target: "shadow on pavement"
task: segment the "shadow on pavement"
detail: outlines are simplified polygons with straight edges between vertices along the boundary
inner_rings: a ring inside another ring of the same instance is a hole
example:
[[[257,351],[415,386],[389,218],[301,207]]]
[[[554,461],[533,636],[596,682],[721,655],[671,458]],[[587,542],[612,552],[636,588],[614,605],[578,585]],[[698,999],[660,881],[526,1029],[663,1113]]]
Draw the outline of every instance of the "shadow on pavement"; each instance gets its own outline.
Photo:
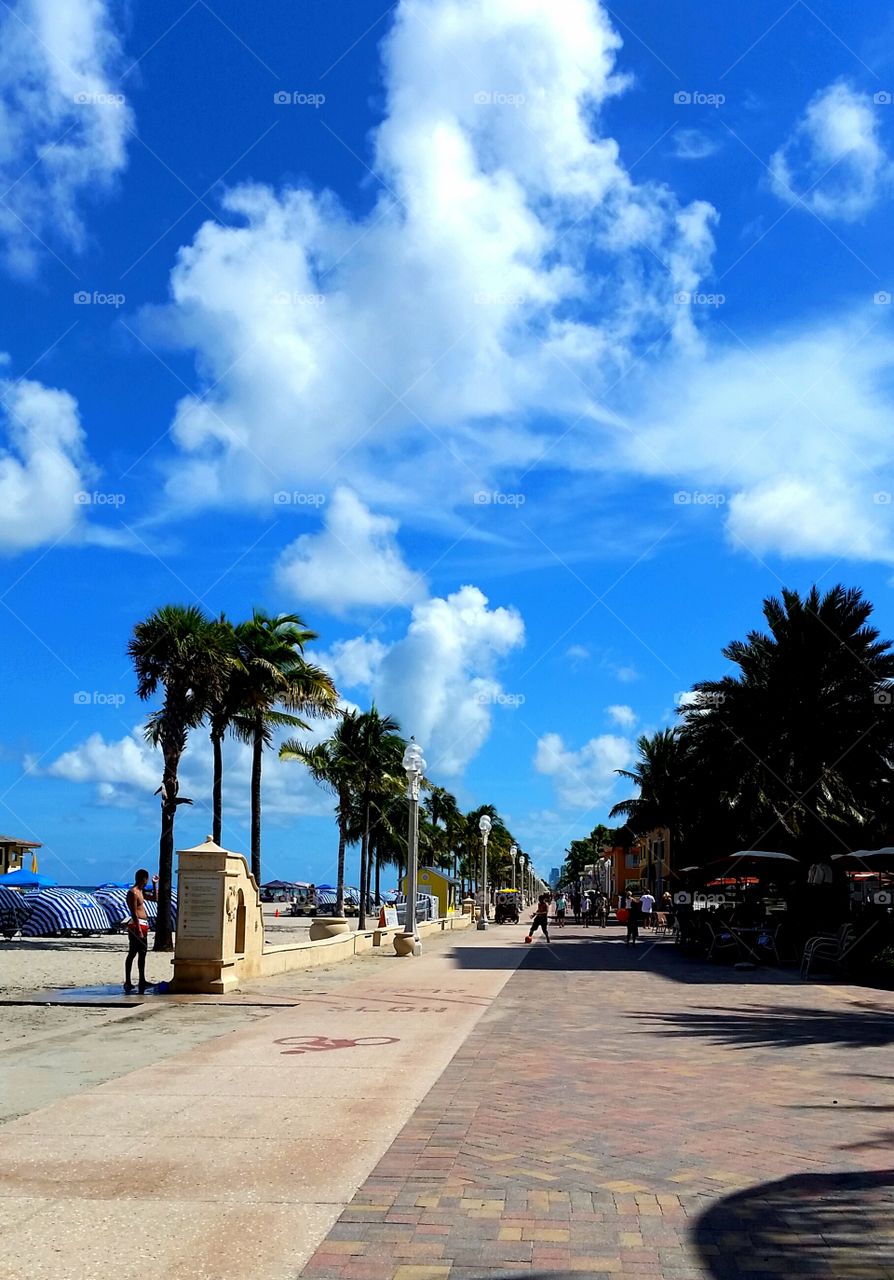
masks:
[[[894,1042],[894,1014],[889,1007],[868,1005],[862,1001],[833,1011],[796,1005],[719,1008],[710,1011],[636,1012],[627,1016],[647,1024],[649,1030],[661,1029],[673,1035],[706,1037],[715,1044],[741,1048],[789,1048],[820,1044],[867,1048],[884,1047]]]
[[[764,1280],[789,1280],[793,1276],[804,1276],[814,1280],[889,1280],[894,1273],[894,1240],[890,1231],[894,1206],[894,1168],[877,1171],[798,1175],[758,1186],[717,1201],[696,1220],[692,1234],[701,1262],[713,1280],[735,1280],[746,1275],[760,1276]]]
[[[610,927],[605,930],[566,928],[561,931],[552,929],[549,945],[538,934],[532,944],[525,945],[523,926],[493,927],[486,934],[492,941],[495,929],[506,938],[506,946],[476,947],[469,937],[451,951],[451,957],[459,968],[490,970],[516,968],[519,948],[525,951],[524,968],[557,971],[653,973],[657,976],[679,983],[741,986],[780,985],[801,985],[795,972],[766,967],[740,970],[723,964],[707,962],[684,954],[668,936],[641,935],[639,944],[625,947],[623,929]]]

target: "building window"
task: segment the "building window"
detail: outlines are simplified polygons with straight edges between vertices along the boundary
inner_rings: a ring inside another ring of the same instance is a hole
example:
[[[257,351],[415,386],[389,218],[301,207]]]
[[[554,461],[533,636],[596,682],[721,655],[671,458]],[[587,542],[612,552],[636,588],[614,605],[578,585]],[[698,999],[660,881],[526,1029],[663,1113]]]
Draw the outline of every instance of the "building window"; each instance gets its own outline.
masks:
[[[625,865],[627,869],[636,869],[639,865],[639,858],[637,854],[631,853],[627,853],[625,857]]]

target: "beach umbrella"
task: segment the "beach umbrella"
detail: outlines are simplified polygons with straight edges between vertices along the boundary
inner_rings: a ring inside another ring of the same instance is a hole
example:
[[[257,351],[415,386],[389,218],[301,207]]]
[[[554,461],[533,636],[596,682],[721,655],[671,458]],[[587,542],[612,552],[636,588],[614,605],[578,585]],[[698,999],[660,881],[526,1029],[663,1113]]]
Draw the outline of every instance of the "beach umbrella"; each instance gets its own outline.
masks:
[[[889,870],[894,870],[894,847],[884,847],[872,850],[861,849],[844,854],[834,855],[832,861],[839,868],[845,870],[862,869],[874,872]]]
[[[777,874],[787,871],[797,871],[802,866],[798,859],[787,853],[761,850],[743,850],[706,864],[710,867],[722,866],[727,869],[726,874],[735,874],[743,876],[748,872],[770,874]]]
[[[18,891],[5,887],[0,887],[0,932],[6,936],[11,937],[23,927],[30,914],[27,897]]]
[[[56,886],[57,882],[49,877],[23,868],[19,868],[0,877],[0,886],[7,887],[30,888],[47,888]]]
[[[100,902],[107,915],[112,928],[116,928],[129,919],[130,913],[127,903],[127,889],[117,886],[104,886],[94,891],[92,896]],[[150,899],[144,899],[147,920],[151,929],[155,925],[157,914],[157,903]],[[172,891],[171,902],[171,912],[172,924],[176,924],[177,914],[177,895]]]
[[[110,928],[108,916],[102,905],[92,894],[81,891],[50,889],[37,891],[27,895],[27,902],[30,909],[30,915],[22,930],[22,937],[36,937],[51,936],[66,932],[89,933],[108,933]]]

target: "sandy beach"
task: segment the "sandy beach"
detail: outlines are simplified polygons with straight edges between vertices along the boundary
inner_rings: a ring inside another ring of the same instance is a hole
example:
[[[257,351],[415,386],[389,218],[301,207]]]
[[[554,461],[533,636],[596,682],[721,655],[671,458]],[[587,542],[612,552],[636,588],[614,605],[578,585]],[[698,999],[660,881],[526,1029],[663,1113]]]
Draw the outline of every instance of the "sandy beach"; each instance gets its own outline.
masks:
[[[122,983],[127,943],[123,935],[107,935],[88,938],[49,938],[0,940],[0,998],[62,988],[78,988]],[[265,937],[269,943],[278,944],[301,940],[307,936],[311,922],[310,918],[275,916],[273,907],[265,903],[264,912]],[[168,981],[171,975],[171,955],[152,952],[152,938],[147,963],[147,974],[152,982]],[[355,918],[349,923],[356,929]],[[369,919],[372,928],[377,920]]]

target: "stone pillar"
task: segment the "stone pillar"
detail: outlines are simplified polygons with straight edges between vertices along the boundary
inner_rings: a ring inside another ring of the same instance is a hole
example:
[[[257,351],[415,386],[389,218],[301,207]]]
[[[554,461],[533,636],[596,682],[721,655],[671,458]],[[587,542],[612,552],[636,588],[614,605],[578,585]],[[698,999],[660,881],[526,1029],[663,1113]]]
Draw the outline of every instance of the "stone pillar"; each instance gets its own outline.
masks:
[[[264,925],[258,888],[243,856],[223,849],[208,837],[204,843],[178,852],[178,912],[175,939],[173,991],[222,994],[237,987],[240,981],[259,976],[261,956],[264,948]]]

